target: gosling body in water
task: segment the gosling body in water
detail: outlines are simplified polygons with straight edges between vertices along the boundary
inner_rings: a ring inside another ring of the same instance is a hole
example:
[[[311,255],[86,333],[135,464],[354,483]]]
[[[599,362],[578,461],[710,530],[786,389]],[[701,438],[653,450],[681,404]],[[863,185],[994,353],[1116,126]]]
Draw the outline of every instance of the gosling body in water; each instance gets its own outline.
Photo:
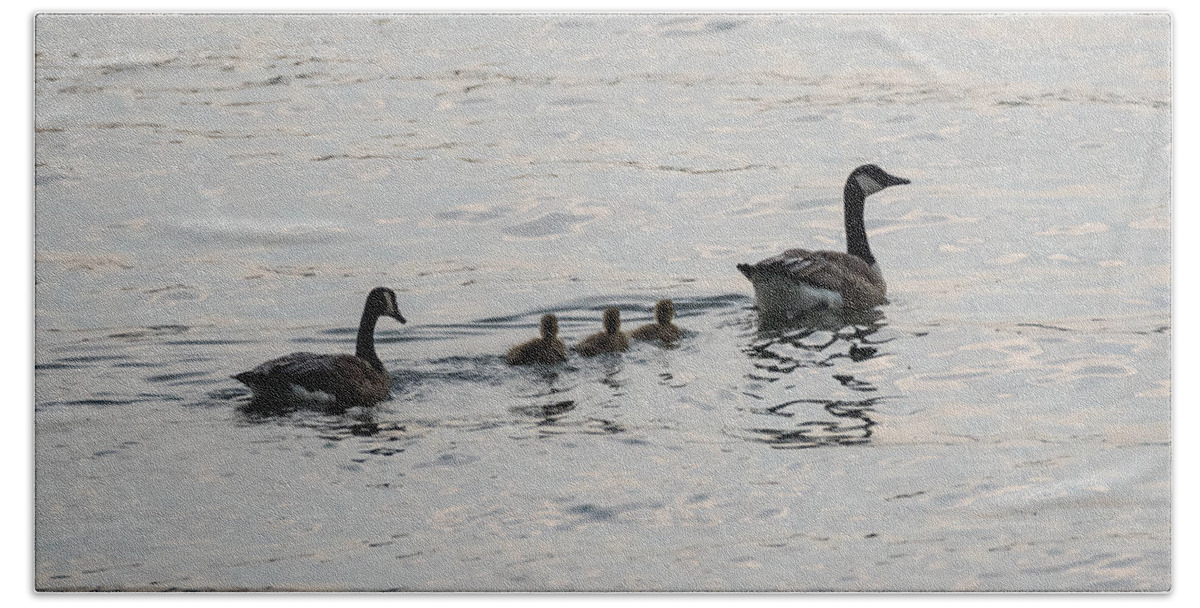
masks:
[[[395,293],[390,289],[378,286],[369,293],[363,311],[357,335],[356,354],[318,354],[306,352],[297,352],[265,362],[251,370],[237,374],[233,378],[251,388],[256,402],[273,404],[294,401],[307,401],[339,405],[344,407],[372,405],[388,398],[392,380],[375,352],[374,331],[377,320],[382,316],[392,317],[402,324],[407,322],[397,308]]]
[[[660,341],[666,343],[671,343],[679,340],[682,334],[682,330],[672,322],[675,313],[672,300],[667,299],[659,301],[654,307],[655,323],[646,324],[631,331],[630,336],[636,339],[650,341]]]
[[[567,360],[566,346],[557,336],[558,332],[558,321],[556,316],[552,314],[546,314],[541,318],[540,337],[513,347],[509,352],[506,359],[510,365],[549,364],[561,363]]]
[[[584,356],[588,357],[610,352],[622,352],[628,349],[629,338],[620,328],[620,314],[618,308],[609,308],[604,311],[604,324],[605,330],[587,337],[576,346],[575,350]]]

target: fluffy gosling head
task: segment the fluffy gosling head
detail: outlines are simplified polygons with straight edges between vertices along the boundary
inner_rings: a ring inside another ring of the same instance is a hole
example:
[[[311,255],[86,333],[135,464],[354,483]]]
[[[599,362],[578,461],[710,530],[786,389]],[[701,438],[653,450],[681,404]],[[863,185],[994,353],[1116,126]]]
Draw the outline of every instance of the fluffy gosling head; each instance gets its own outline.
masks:
[[[557,337],[558,331],[558,321],[556,316],[552,314],[545,314],[541,320],[541,336],[543,340],[551,340]]]
[[[661,325],[667,325],[671,323],[675,313],[673,303],[670,299],[664,299],[657,302],[654,310],[656,322]]]
[[[612,308],[607,308],[604,312],[604,326],[607,333],[612,334],[620,333],[620,327],[621,323],[619,310],[614,307]]]

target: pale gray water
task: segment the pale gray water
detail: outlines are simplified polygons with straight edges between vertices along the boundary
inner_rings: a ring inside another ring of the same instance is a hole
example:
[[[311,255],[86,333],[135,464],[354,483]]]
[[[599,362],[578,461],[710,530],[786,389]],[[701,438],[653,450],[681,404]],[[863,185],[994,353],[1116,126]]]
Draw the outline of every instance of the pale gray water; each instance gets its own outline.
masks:
[[[1166,590],[1170,585],[1171,98],[1170,21],[1164,15],[952,16],[541,16],[39,17],[36,35],[36,584],[40,589],[791,590]],[[914,181],[870,198],[866,221],[893,303],[846,325],[761,327],[748,284],[733,267],[794,246],[842,248],[840,188],[851,168],[868,161]],[[395,398],[369,410],[258,412],[231,374],[292,350],[350,352],[365,292],[379,284],[395,288],[409,325],[380,321],[380,354],[396,380]],[[674,297],[688,335],[676,350],[641,344],[623,356],[573,361],[551,373],[505,366],[506,348],[533,335],[542,311],[559,312],[568,343],[598,329],[601,308],[620,305],[628,328],[646,321],[656,298]]]

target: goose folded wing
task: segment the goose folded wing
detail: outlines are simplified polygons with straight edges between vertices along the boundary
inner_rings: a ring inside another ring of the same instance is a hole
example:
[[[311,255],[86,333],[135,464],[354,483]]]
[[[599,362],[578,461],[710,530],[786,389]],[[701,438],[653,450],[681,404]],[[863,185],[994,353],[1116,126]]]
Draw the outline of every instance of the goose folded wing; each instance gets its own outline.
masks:
[[[785,276],[794,281],[840,293],[849,307],[869,307],[881,303],[885,288],[878,271],[856,256],[836,251],[813,251],[801,249],[792,249],[758,263],[759,269]]]
[[[379,380],[382,376],[365,361],[352,355],[324,355],[302,352],[298,352],[259,365],[253,372],[264,377],[297,385],[311,391],[327,391],[344,386],[357,386],[383,384]]]
[[[253,369],[251,373],[263,377],[294,378],[309,376],[318,376],[332,371],[333,362],[331,356],[305,352],[296,352],[263,363]]]
[[[836,258],[826,255],[833,252],[812,251],[801,249],[790,249],[780,254],[760,261],[757,270],[823,289],[840,291],[845,280],[846,273],[836,262]]]

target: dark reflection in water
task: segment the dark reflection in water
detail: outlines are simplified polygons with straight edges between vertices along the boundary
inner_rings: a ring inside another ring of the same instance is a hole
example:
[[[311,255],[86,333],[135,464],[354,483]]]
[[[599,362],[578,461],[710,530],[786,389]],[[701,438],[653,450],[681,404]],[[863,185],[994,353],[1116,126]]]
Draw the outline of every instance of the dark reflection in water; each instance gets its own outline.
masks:
[[[238,407],[239,423],[248,426],[277,425],[310,430],[320,439],[334,443],[352,439],[368,439],[373,440],[361,447],[360,454],[372,456],[390,456],[404,452],[407,446],[403,441],[416,438],[416,433],[410,432],[407,425],[394,421],[380,420],[374,408],[333,408],[312,404],[297,403],[287,408],[277,402],[265,407],[255,399],[241,403]],[[362,462],[362,458],[352,460]]]
[[[588,416],[581,419],[572,419],[567,415],[577,411],[577,403],[571,399],[542,405],[519,406],[509,409],[514,413],[535,420],[534,425],[537,429],[539,438],[551,437],[574,430],[587,434],[615,434],[625,432],[626,428],[617,422],[609,419]]]
[[[873,398],[859,401],[799,399],[764,408],[750,408],[751,413],[793,420],[798,414],[790,409],[814,405],[819,406],[838,420],[831,421],[818,421],[808,420],[791,424],[786,428],[774,428],[763,426],[749,428],[745,439],[769,445],[774,448],[789,449],[866,444],[872,435],[872,428],[877,424],[867,415],[881,398]]]
[[[576,403],[572,400],[565,400],[543,405],[517,406],[510,409],[515,413],[538,419],[537,425],[552,425],[562,418],[564,414],[568,413],[576,408]]]
[[[519,427],[528,427],[531,422],[538,438],[546,438],[573,432],[588,434],[614,434],[623,432],[627,429],[616,421],[606,417],[595,416],[597,403],[586,390],[572,399],[565,398],[580,392],[581,383],[566,384],[581,374],[592,376],[593,368],[580,369],[569,365],[562,366],[523,368],[516,371],[535,384],[535,391],[514,395],[515,398],[534,402],[529,404],[510,407],[509,411],[519,417],[508,422]],[[621,371],[619,356],[605,356],[610,359],[604,362],[600,378],[594,383],[607,387],[603,394],[613,397],[621,396],[621,383],[616,377]]]
[[[533,392],[515,396],[519,399],[535,401],[531,404],[514,406],[508,410],[524,419],[535,419],[534,425],[538,427],[551,427],[557,425],[569,413],[576,410],[576,400],[562,398],[570,389],[558,388],[555,384],[560,380],[560,375],[552,366],[533,366],[520,370],[536,386]]]
[[[335,403],[328,403],[300,400],[272,399],[268,400],[251,398],[240,403],[238,409],[246,423],[262,423],[276,421],[294,417],[298,419],[306,417],[319,416],[333,417],[345,415],[351,412],[356,414],[363,413],[369,415],[371,408],[348,408]]]
[[[787,320],[762,317],[754,340],[742,350],[761,373],[749,375],[752,379],[773,382],[799,368],[833,367],[843,360],[861,362],[879,356],[877,345],[889,342],[892,338],[875,340],[871,337],[886,325],[881,314],[874,310],[870,315],[841,316],[828,314]],[[838,374],[833,377],[842,381]]]
[[[873,384],[848,373],[847,365],[862,363],[881,356],[879,346],[894,339],[876,336],[887,323],[879,310],[846,312],[822,310],[786,318],[777,316],[757,315],[757,328],[750,343],[741,348],[754,369],[745,376],[754,383],[741,393],[752,398],[769,401],[779,397],[769,394],[771,385],[788,377],[798,370],[836,368],[839,372],[830,375],[841,387],[857,392],[874,392],[878,390]],[[867,415],[882,398],[875,397],[861,401],[817,398],[788,399],[772,406],[745,409],[753,414],[769,416],[778,424],[771,425],[757,422],[745,430],[742,438],[776,448],[800,448],[853,445],[868,443],[876,422]],[[822,410],[834,418],[822,420],[810,418]]]
[[[621,390],[625,384],[619,376],[623,370],[620,361],[620,356],[615,354],[604,355],[606,360],[603,372],[603,377],[599,382],[615,391],[612,394],[615,398],[624,394]]]

